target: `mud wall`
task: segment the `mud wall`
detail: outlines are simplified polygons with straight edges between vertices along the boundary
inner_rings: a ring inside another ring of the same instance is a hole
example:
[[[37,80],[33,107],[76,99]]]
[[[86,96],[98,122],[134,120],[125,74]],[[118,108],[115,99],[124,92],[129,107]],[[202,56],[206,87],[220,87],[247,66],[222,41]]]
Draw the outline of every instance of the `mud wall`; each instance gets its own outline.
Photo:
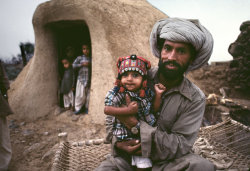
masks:
[[[58,104],[57,91],[59,86],[58,77],[58,56],[56,40],[52,30],[49,24],[61,21],[84,21],[87,25],[89,29],[92,49],[92,74],[90,98],[89,114],[85,116],[86,122],[99,123],[104,124],[104,113],[103,115],[104,99],[107,91],[112,88],[116,75],[116,70],[115,65],[117,57],[133,54],[143,56],[151,61],[154,66],[158,60],[151,55],[149,44],[149,36],[154,23],[158,20],[167,16],[147,3],[146,0],[105,0],[101,1],[83,0],[52,0],[38,6],[33,17],[33,23],[35,35],[35,53],[33,58],[11,86],[11,90],[9,91],[10,103],[17,117],[30,120],[34,120],[45,115],[52,114],[58,109]]]

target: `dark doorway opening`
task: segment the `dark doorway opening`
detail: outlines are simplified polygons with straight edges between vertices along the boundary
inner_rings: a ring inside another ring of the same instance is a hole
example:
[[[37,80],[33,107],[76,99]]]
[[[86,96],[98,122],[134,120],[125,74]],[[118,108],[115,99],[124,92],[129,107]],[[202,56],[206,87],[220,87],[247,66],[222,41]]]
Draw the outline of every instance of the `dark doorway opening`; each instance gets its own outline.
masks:
[[[64,68],[62,63],[62,59],[66,57],[70,60],[71,63],[73,63],[77,56],[83,55],[82,54],[82,46],[83,44],[87,44],[89,46],[90,50],[90,57],[91,55],[91,41],[89,31],[87,24],[83,21],[58,21],[60,22],[55,22],[52,24],[53,32],[55,33],[58,55],[58,69],[60,84],[61,86],[61,82],[64,72]],[[59,93],[59,99],[58,99],[60,107],[64,107],[63,96],[63,94]],[[75,80],[77,80],[77,71],[75,71]]]

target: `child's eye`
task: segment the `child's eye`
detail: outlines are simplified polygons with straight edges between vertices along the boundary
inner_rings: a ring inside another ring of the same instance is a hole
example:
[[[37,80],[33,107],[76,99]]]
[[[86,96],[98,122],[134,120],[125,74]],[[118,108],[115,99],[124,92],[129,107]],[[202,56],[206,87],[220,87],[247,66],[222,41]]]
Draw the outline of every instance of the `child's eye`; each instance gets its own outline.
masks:
[[[139,76],[139,74],[138,73],[134,73],[131,75],[135,78]]]
[[[128,73],[126,72],[121,76],[126,77],[128,76]]]

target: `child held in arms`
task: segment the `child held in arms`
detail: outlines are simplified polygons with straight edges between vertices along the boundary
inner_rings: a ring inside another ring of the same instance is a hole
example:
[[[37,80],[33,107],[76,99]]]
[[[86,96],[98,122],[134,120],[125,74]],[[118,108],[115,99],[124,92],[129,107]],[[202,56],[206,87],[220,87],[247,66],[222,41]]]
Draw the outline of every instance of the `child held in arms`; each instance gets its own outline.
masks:
[[[161,95],[165,92],[166,88],[161,84],[155,84],[155,93],[147,87],[147,71],[151,68],[150,62],[143,58],[135,55],[124,57],[120,57],[117,62],[118,72],[118,76],[115,85],[115,87],[108,92],[105,99],[105,106],[104,113],[107,115],[106,120],[107,129],[108,131],[107,140],[113,136],[115,136],[118,141],[125,141],[131,139],[136,139],[140,140],[140,133],[139,129],[140,125],[140,122],[134,127],[130,129],[126,128],[124,124],[120,122],[118,118],[121,117],[131,115],[136,115],[137,119],[145,121],[149,124],[153,126],[155,125],[159,108],[161,103]],[[132,156],[132,166],[136,167],[136,170],[150,170],[152,166],[152,162],[149,158],[145,158],[141,156]],[[128,99],[132,101],[128,103]]]

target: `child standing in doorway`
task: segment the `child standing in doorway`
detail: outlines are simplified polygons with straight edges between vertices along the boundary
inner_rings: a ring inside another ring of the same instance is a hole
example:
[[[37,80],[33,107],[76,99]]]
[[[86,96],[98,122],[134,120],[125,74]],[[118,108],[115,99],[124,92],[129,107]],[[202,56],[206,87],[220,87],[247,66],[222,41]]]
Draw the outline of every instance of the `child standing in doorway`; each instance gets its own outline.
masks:
[[[64,69],[63,79],[62,79],[60,91],[63,95],[63,97],[64,105],[65,109],[70,109],[74,110],[74,96],[73,92],[74,88],[74,72],[71,64],[69,59],[67,58],[63,58],[61,61],[63,65]]]
[[[117,63],[118,71],[118,76],[116,82],[116,86],[107,93],[105,100],[105,107],[104,112],[107,116],[106,121],[107,126],[112,125],[111,129],[107,137],[116,136],[118,141],[123,141],[131,139],[140,139],[140,130],[139,132],[140,123],[130,130],[126,128],[126,126],[117,119],[116,116],[135,115],[138,120],[142,120],[153,126],[155,125],[159,108],[161,103],[161,95],[165,92],[166,88],[161,84],[155,84],[155,93],[147,87],[147,71],[151,68],[150,62],[143,58],[135,55],[130,56],[124,57],[119,58]],[[150,170],[152,166],[151,159],[140,156],[132,156],[132,161],[131,165],[137,168],[135,170]],[[127,94],[130,97],[132,102],[130,104],[126,104],[126,98]]]
[[[90,76],[91,59],[90,54],[90,49],[88,45],[87,44],[83,44],[82,47],[82,55],[77,57],[73,63],[73,67],[74,69],[78,69],[78,73],[76,89],[75,100],[75,114],[79,114],[83,112],[88,113],[88,104],[89,98]]]

